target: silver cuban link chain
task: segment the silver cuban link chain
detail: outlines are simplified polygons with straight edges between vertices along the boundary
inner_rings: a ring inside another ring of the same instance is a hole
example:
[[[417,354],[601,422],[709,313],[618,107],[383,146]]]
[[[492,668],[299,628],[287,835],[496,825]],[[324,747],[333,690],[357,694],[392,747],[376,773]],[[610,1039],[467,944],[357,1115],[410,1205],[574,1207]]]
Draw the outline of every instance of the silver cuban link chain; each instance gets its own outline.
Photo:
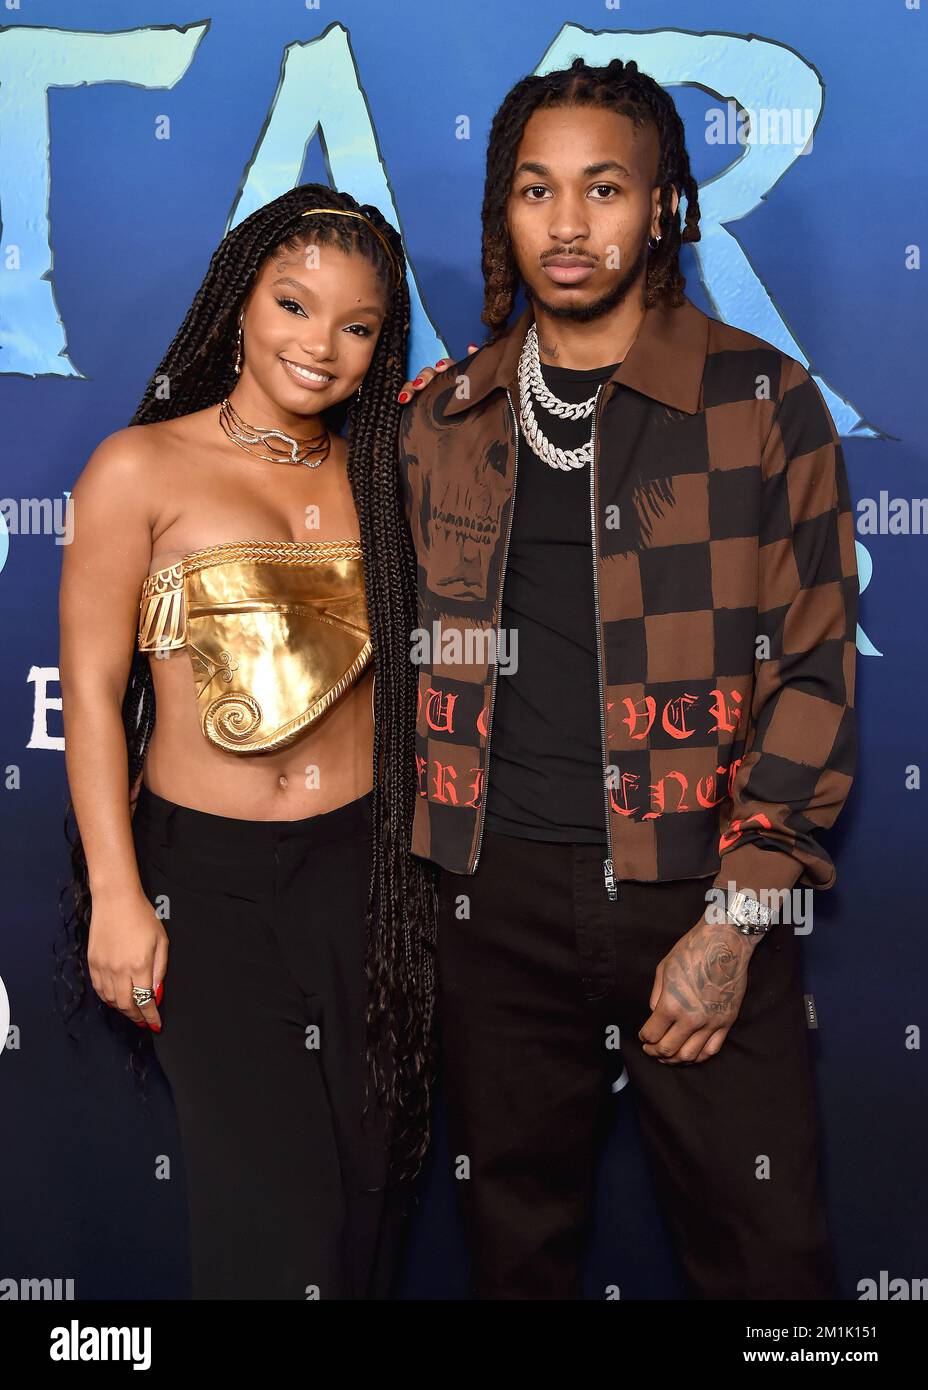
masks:
[[[578,420],[588,418],[595,407],[597,392],[585,401],[577,403],[561,401],[546,385],[541,370],[536,327],[533,322],[527,333],[520,355],[518,373],[520,404],[520,419],[523,431],[533,451],[551,467],[565,471],[583,467],[592,461],[592,425],[590,440],[576,449],[564,449],[553,444],[541,430],[533,408],[532,400],[559,418]]]

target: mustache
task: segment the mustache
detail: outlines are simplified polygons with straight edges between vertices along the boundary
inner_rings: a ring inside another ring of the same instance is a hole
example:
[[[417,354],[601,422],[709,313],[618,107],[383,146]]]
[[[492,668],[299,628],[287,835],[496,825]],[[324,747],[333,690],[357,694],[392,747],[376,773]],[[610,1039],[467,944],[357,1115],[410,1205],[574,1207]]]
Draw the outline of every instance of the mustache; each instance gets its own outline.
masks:
[[[543,254],[540,258],[542,265],[553,259],[570,260],[590,264],[595,264],[598,259],[595,255],[589,252],[580,252],[568,250],[558,250]]]

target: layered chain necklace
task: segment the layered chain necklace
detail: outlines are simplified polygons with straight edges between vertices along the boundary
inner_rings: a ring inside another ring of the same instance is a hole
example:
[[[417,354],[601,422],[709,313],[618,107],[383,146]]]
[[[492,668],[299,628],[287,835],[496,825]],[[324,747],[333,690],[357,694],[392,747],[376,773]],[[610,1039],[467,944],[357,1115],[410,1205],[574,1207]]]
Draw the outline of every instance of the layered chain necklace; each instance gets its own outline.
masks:
[[[594,410],[598,391],[586,401],[575,403],[561,401],[548,387],[542,377],[536,326],[533,322],[526,335],[519,361],[518,374],[520,405],[520,419],[523,431],[533,451],[551,467],[565,471],[583,467],[592,461],[592,424],[590,439],[579,448],[563,449],[552,443],[541,430],[533,408],[533,399],[551,414],[563,419],[579,420],[588,418]]]
[[[305,466],[309,468],[317,468],[324,460],[331,450],[331,435],[323,423],[316,434],[308,437],[293,437],[279,429],[263,429],[246,424],[226,396],[220,404],[219,420],[224,432],[240,447],[254,456],[270,462]]]

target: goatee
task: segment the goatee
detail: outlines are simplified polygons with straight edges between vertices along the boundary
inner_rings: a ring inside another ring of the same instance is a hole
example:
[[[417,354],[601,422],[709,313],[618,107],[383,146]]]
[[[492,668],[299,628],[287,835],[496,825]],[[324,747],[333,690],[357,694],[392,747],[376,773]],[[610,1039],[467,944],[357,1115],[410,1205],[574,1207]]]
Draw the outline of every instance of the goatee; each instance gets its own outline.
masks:
[[[527,299],[540,308],[549,316],[579,322],[588,322],[608,314],[625,299],[639,277],[648,257],[648,247],[646,241],[641,244],[637,257],[631,267],[618,277],[610,290],[600,298],[587,304],[577,305],[551,304],[544,299],[523,281]]]

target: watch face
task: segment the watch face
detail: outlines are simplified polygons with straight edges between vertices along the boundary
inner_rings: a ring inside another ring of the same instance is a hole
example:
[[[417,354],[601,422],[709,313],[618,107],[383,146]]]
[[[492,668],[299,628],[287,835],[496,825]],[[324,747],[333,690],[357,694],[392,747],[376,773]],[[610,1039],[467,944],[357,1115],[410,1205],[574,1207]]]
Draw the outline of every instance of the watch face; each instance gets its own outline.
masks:
[[[738,892],[733,902],[731,914],[740,926],[767,927],[770,921],[769,909],[765,908],[758,900],[746,894]]]

